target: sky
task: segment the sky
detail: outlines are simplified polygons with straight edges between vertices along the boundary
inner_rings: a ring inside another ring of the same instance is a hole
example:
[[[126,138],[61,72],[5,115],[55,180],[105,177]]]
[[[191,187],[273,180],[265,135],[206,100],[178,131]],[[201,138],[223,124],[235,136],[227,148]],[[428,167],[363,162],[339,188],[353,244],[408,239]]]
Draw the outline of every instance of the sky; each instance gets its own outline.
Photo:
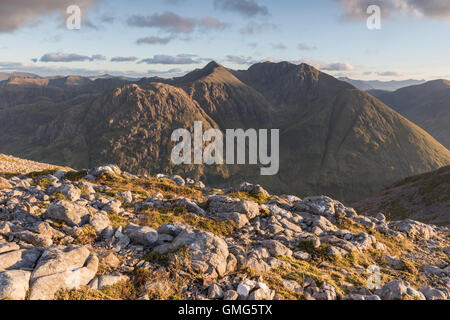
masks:
[[[450,0],[221,0],[0,0],[0,72],[18,71],[35,73],[44,76],[75,74],[88,76],[104,74],[133,77],[156,76],[169,77],[181,75],[193,69],[202,67],[212,60],[232,69],[246,69],[252,64],[265,61],[288,61],[294,63],[307,63],[334,76],[345,76],[356,79],[386,81],[390,80],[450,78]],[[75,4],[81,9],[80,29],[68,29],[67,21],[72,15],[66,9]],[[377,16],[367,12],[367,8],[375,4],[380,10],[380,29],[369,28],[366,21]]]

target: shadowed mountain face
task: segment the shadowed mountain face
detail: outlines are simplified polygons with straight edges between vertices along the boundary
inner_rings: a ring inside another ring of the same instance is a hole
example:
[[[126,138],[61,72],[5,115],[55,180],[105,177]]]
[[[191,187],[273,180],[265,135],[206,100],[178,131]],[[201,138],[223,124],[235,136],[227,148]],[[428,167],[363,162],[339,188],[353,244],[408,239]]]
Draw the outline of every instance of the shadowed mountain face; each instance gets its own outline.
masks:
[[[394,92],[370,91],[370,93],[398,112],[424,129],[446,147],[450,149],[450,81],[444,80],[434,80],[421,85],[407,87]]]
[[[355,208],[365,214],[375,215],[379,212],[383,212],[391,219],[411,219],[429,223],[446,225],[450,224],[450,165],[438,170],[420,175],[407,178],[392,185],[375,196],[363,200],[355,204]]]
[[[0,89],[0,152],[81,169],[107,163],[115,163],[129,171],[140,173],[157,173],[162,171],[200,178],[217,185],[237,183],[243,180],[264,184],[278,193],[313,194],[326,194],[347,202],[357,201],[402,178],[432,170],[450,163],[450,152],[424,131],[392,110],[372,96],[305,64],[297,65],[286,63],[263,63],[252,66],[246,71],[232,71],[212,62],[203,69],[196,70],[180,78],[166,79],[154,78],[142,79],[134,84],[118,79],[98,79],[85,85],[80,78],[61,85],[51,84],[29,87],[21,85],[13,87],[22,90],[22,95],[14,100],[8,84]],[[172,130],[185,127],[191,131],[195,120],[203,121],[205,128],[233,129],[240,128],[280,128],[280,172],[274,176],[259,176],[259,167],[246,165],[233,166],[173,165],[170,161],[170,154],[174,144],[170,140]],[[46,90],[62,90],[65,96],[49,94]],[[28,104],[24,95],[31,91]]]

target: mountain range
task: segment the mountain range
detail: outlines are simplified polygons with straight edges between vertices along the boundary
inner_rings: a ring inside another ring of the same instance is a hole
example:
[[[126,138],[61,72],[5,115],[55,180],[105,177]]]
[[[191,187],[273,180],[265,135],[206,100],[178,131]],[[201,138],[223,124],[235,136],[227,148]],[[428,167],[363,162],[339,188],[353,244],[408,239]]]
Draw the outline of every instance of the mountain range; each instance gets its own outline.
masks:
[[[397,80],[388,81],[372,80],[359,80],[351,79],[347,77],[339,77],[338,79],[349,83],[361,90],[367,91],[368,90],[379,90],[394,91],[404,87],[425,83],[425,80],[416,80],[412,79],[404,80],[397,81]]]
[[[247,70],[230,70],[212,61],[202,69],[198,69],[182,77],[169,79],[147,78],[132,82],[119,78],[100,77],[94,80],[75,76],[48,78],[36,78],[12,77],[0,82],[0,152],[34,160],[64,165],[78,169],[113,163],[133,173],[143,174],[163,172],[203,179],[211,185],[231,184],[245,180],[262,184],[279,193],[293,193],[301,195],[326,194],[345,202],[356,202],[405,177],[420,174],[450,164],[450,152],[425,131],[368,93],[305,64],[296,65],[287,62],[255,64]],[[258,166],[242,165],[222,165],[212,166],[196,165],[174,166],[170,161],[171,148],[175,145],[170,140],[171,133],[178,128],[192,129],[195,120],[203,121],[205,128],[232,129],[237,128],[280,129],[280,172],[274,176],[260,176]]]
[[[370,90],[369,93],[376,97],[396,111],[421,127],[429,133],[447,148],[450,148],[450,81],[441,79],[432,81],[419,85],[412,86],[400,89],[394,92],[389,92],[377,90]]]

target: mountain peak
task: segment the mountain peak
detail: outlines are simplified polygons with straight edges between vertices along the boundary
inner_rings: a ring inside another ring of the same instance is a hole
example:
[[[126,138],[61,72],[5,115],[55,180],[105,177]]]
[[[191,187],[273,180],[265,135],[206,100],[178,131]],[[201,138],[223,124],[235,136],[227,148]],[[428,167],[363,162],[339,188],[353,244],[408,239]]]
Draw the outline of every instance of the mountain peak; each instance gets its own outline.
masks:
[[[212,61],[205,66],[205,67],[201,69],[197,69],[191,72],[180,78],[179,78],[178,82],[184,83],[189,82],[194,82],[200,80],[212,80],[215,82],[234,82],[239,80],[234,77],[230,70],[221,65],[215,61]]]
[[[217,62],[213,60],[214,61],[209,62],[203,69],[204,70],[213,70],[219,67],[224,67],[218,63]]]

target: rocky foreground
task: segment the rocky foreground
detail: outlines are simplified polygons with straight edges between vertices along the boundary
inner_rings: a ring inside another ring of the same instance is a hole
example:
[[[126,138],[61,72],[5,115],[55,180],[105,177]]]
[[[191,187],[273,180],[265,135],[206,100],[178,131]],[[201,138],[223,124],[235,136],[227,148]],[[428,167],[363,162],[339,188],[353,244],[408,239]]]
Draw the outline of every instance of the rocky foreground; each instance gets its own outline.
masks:
[[[125,173],[113,165],[78,172],[53,169],[25,174],[0,174],[0,299],[223,299],[227,300],[300,299],[332,300],[339,299],[363,300],[398,299],[450,299],[449,229],[409,220],[388,222],[381,212],[374,217],[366,217],[325,196],[301,198],[290,195],[272,196],[260,186],[245,183],[234,189],[222,190],[205,187],[202,182],[175,176],[140,177]]]

